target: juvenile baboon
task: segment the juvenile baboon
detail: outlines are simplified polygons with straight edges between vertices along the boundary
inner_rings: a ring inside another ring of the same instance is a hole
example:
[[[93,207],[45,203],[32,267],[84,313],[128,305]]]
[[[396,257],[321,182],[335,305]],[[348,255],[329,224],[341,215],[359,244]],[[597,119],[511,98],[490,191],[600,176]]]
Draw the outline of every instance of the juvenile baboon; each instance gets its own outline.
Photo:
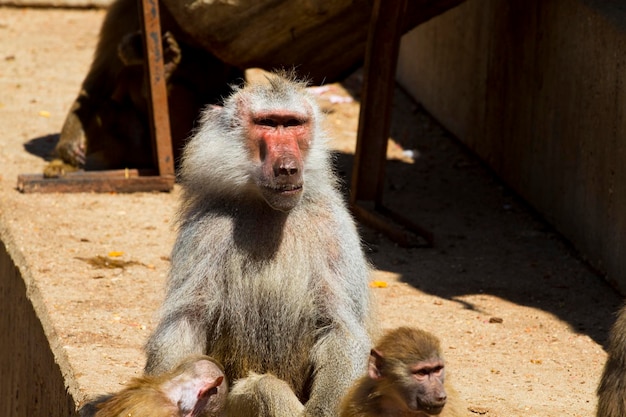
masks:
[[[385,334],[376,346],[371,351],[367,375],[363,376],[357,381],[343,400],[341,406],[340,417],[383,417],[387,416],[406,417],[425,417],[435,415],[446,417],[457,417],[467,415],[458,401],[457,395],[445,381],[445,364],[441,352],[439,340],[429,332],[409,327],[401,327]]]
[[[621,417],[626,416],[626,305],[619,311],[617,319],[612,328],[609,334],[608,346],[607,350],[608,356],[597,391],[598,398],[597,417]]]
[[[201,417],[218,417],[223,415],[228,391],[228,384],[225,378],[222,366],[208,356],[193,356],[186,359],[172,371],[158,376],[145,376],[133,379],[124,389],[115,394],[103,396],[81,408],[80,413],[81,417]]]
[[[285,73],[268,75],[268,82],[237,89],[226,101],[223,109],[208,109],[197,132],[185,149],[181,165],[182,205],[180,210],[178,235],[172,254],[172,264],[160,322],[146,344],[147,357],[146,372],[150,374],[169,370],[181,357],[196,353],[208,354],[223,363],[229,380],[234,382],[241,403],[253,404],[251,415],[264,415],[262,410],[278,410],[286,415],[303,414],[309,416],[334,416],[343,393],[364,370],[370,345],[366,324],[369,314],[368,267],[354,223],[338,190],[330,162],[325,135],[320,126],[321,111],[302,83]]]

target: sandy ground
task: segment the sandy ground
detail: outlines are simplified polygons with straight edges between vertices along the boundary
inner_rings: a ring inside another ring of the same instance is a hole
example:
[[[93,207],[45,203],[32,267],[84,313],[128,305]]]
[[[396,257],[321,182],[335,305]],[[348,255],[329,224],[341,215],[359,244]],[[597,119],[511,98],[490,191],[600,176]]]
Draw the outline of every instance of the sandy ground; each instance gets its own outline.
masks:
[[[415,103],[397,91],[384,203],[435,233],[435,248],[401,249],[375,231],[362,228],[368,255],[377,269],[372,279],[387,283],[386,288],[373,288],[378,304],[377,319],[382,329],[403,325],[420,326],[437,334],[442,340],[450,374],[471,415],[514,417],[590,416],[594,414],[596,388],[606,356],[603,345],[621,298],[578,258],[571,247],[463,148]],[[0,8],[0,236],[13,257],[24,268],[29,294],[49,336],[58,362],[62,364],[71,394],[79,401],[99,393],[115,390],[144,367],[141,347],[154,324],[154,313],[161,300],[174,234],[172,219],[177,203],[178,188],[173,193],[25,195],[16,191],[17,174],[41,172],[46,154],[54,145],[63,120],[90,63],[103,11]],[[357,122],[359,74],[318,93],[335,138],[339,174],[349,177]],[[130,262],[125,268],[98,268],[88,260],[113,257]]]

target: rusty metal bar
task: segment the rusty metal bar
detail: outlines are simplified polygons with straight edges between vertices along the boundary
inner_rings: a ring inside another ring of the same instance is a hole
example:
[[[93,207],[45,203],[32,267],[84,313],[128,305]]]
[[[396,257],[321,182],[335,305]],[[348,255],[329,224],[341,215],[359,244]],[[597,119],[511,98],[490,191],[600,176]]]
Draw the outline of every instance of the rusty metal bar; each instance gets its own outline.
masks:
[[[140,13],[143,31],[144,47],[147,63],[147,74],[149,81],[149,110],[156,165],[161,176],[174,176],[174,166],[168,106],[166,83],[164,71],[164,58],[162,46],[159,9],[158,0],[138,0],[140,4]]]

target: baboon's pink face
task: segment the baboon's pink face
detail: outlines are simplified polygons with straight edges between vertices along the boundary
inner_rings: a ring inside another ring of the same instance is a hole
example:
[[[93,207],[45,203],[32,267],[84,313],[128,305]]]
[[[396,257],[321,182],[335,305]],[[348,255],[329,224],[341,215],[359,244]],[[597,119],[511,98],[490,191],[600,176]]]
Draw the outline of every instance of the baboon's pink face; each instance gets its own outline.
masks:
[[[250,113],[248,120],[248,144],[253,161],[259,164],[259,169],[256,174],[256,182],[266,202],[275,210],[288,211],[294,208],[300,200],[303,190],[304,182],[303,178],[304,160],[309,149],[312,135],[311,120],[308,115],[290,110],[273,110]]]

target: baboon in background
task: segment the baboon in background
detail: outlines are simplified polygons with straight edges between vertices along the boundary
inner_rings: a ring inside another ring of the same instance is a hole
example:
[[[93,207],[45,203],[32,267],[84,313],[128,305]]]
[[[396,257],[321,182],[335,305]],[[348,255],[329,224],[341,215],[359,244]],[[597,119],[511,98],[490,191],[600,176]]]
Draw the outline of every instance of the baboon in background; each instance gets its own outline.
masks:
[[[608,356],[597,392],[598,398],[597,417],[622,417],[626,416],[626,305],[621,308],[618,314],[617,319],[612,328],[609,334],[608,346],[607,350]]]
[[[68,115],[56,150],[60,157],[71,149],[73,158],[79,158],[72,161],[90,169],[118,168],[131,166],[139,168],[153,167],[148,116],[148,88],[146,80],[141,32],[132,32],[123,37],[118,46],[118,56],[123,65],[116,77],[114,88],[110,95],[96,104],[91,116],[83,126],[72,112]],[[164,74],[167,83],[181,61],[181,49],[171,33],[167,32],[163,37]],[[78,168],[75,164],[66,162],[62,157],[52,161],[44,170],[44,177],[59,177]],[[89,142],[88,153],[85,146],[67,142],[69,138],[81,139],[81,143],[95,137],[99,138]],[[71,148],[63,148],[66,144]],[[78,106],[78,101],[73,105]]]
[[[302,83],[289,74],[269,74],[267,82],[238,89],[227,99],[223,108],[208,109],[203,116],[200,128],[185,148],[180,173],[182,193],[178,235],[171,257],[172,264],[159,324],[148,339],[146,373],[153,374],[168,370],[183,357],[192,354],[207,354],[222,362],[239,403],[247,405],[250,415],[278,415],[335,416],[339,402],[348,387],[364,372],[370,347],[367,325],[370,309],[368,281],[369,270],[355,225],[337,188],[324,133],[320,125],[321,111]]]
[[[69,166],[90,169],[105,169],[154,166],[148,118],[146,79],[143,66],[144,56],[140,33],[138,2],[130,0],[116,0],[110,5],[100,31],[99,39],[92,64],[70,109],[62,127],[59,141],[55,148],[56,157]],[[192,129],[201,109],[208,104],[215,104],[229,92],[229,84],[240,82],[244,72],[223,63],[208,52],[194,45],[164,9],[161,13],[161,24],[164,35],[164,54],[173,149],[176,157]],[[63,173],[58,163],[44,173],[48,176],[57,176]]]
[[[222,417],[228,391],[228,384],[225,378],[222,366],[209,357],[205,356],[193,356],[187,358],[172,371],[158,376],[145,376],[133,379],[123,390],[115,394],[105,395],[81,408],[79,413],[81,417],[201,417]]]
[[[445,379],[445,364],[441,352],[439,340],[429,332],[409,327],[401,327],[385,334],[371,352],[367,374],[359,379],[342,401],[340,413],[340,417],[383,417],[387,416],[406,417],[425,417],[435,415],[446,417],[458,417],[467,415],[457,396]]]

